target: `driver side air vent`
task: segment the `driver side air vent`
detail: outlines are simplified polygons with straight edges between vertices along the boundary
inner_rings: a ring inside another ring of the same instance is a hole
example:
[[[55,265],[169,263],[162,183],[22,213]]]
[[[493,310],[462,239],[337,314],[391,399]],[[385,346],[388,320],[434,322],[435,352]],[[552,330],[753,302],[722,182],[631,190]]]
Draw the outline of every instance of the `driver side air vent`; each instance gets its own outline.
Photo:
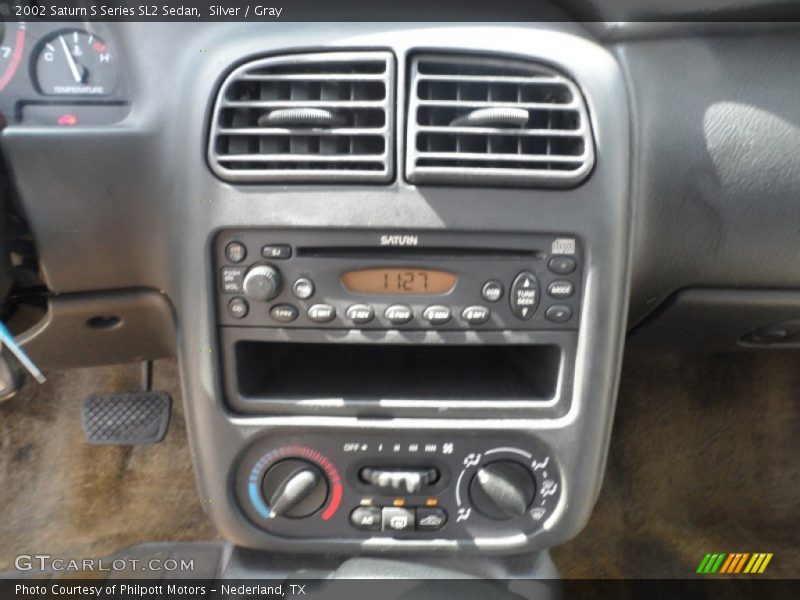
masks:
[[[411,62],[406,172],[408,180],[414,183],[512,185],[536,187],[567,187],[576,185],[588,176],[594,165],[594,148],[587,108],[580,91],[574,82],[551,68],[525,61],[464,55],[438,55],[422,54],[414,56]]]
[[[394,58],[389,52],[327,52],[273,57],[247,63],[233,71],[222,84],[212,118],[208,157],[211,168],[222,179],[234,182],[386,182],[393,177],[393,106]]]

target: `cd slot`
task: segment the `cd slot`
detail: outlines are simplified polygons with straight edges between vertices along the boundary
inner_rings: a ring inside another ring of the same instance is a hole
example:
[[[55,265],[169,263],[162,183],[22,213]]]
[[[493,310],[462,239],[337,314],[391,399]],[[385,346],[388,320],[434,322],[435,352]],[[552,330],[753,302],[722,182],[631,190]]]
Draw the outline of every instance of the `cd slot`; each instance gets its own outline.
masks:
[[[545,254],[536,250],[508,248],[465,248],[443,247],[375,247],[364,246],[306,247],[296,247],[297,257],[330,258],[389,259],[429,258],[434,259],[459,259],[464,258],[484,260],[497,260],[520,259],[524,260],[541,259]]]

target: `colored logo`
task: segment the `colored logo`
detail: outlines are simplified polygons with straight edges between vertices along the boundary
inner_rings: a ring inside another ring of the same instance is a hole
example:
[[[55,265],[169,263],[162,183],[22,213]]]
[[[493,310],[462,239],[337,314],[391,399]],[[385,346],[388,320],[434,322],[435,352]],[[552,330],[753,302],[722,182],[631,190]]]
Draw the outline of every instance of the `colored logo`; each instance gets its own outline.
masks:
[[[697,569],[696,573],[701,574],[763,574],[769,563],[773,557],[773,553],[714,553],[712,554],[706,554]]]

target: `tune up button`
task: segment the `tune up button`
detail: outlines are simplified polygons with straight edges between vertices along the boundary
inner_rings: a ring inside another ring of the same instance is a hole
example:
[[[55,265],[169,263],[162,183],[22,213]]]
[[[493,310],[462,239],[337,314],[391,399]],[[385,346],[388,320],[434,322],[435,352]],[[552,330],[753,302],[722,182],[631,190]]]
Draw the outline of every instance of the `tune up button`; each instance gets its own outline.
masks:
[[[371,306],[364,304],[357,304],[349,307],[346,311],[345,317],[356,324],[366,324],[373,320],[375,315],[374,310]]]
[[[548,295],[557,299],[565,299],[571,297],[575,290],[574,285],[568,281],[558,280],[560,281],[554,281],[550,283],[547,289]]]
[[[451,311],[449,307],[442,305],[434,305],[426,308],[423,313],[423,319],[430,323],[432,325],[441,325],[447,323],[451,318]]]
[[[293,285],[293,294],[299,299],[304,300],[313,296],[315,289],[314,283],[310,279],[302,277],[296,280]]]
[[[273,320],[284,323],[288,323],[293,321],[298,317],[299,313],[298,309],[294,306],[290,304],[280,304],[273,306],[270,310],[270,315]]]
[[[357,529],[364,531],[381,531],[382,527],[382,512],[380,507],[359,507],[352,511],[350,518],[351,525]]]
[[[389,306],[385,309],[384,316],[392,325],[401,325],[409,323],[413,318],[413,312],[410,306],[399,304]]]
[[[488,322],[491,315],[490,310],[486,307],[478,305],[474,306],[468,307],[462,311],[461,318],[470,325],[480,325]]]
[[[498,281],[487,281],[482,288],[482,297],[489,302],[497,302],[503,296],[503,285]]]
[[[522,271],[514,280],[511,287],[510,296],[510,304],[513,315],[521,320],[529,320],[534,314],[538,306],[539,298],[539,285],[536,276],[531,271]]]
[[[326,323],[331,321],[335,318],[336,314],[335,308],[328,304],[315,304],[308,309],[308,318],[317,323]]]

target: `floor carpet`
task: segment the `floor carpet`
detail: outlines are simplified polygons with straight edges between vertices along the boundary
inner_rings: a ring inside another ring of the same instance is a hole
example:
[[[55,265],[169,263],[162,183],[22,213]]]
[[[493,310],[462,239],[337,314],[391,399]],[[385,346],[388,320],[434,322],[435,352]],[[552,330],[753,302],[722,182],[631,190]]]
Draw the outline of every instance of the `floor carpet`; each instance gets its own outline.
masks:
[[[774,552],[765,576],[800,577],[800,353],[746,353],[729,355],[626,357],[607,473],[597,507],[587,528],[575,539],[554,550],[553,556],[563,575],[572,578],[675,578],[691,576],[706,552]],[[0,405],[0,570],[10,569],[17,554],[44,553],[66,557],[105,557],[124,547],[147,542],[215,539],[216,535],[198,500],[191,468],[175,361],[162,361],[156,364],[154,388],[170,390],[175,400],[171,427],[163,444],[129,448],[89,446],[84,440],[80,422],[80,406],[86,394],[138,389],[140,372],[136,365],[52,372],[44,387],[29,383],[19,396]]]
[[[176,361],[158,361],[154,370],[154,389],[165,389],[173,395],[172,422],[164,441],[156,445],[131,447],[92,446],[85,441],[80,418],[83,399],[92,393],[140,390],[140,367],[133,365],[49,372],[46,384],[39,386],[29,381],[18,396],[0,405],[0,570],[12,570],[14,557],[20,554],[42,553],[67,558],[99,557],[109,555],[124,547],[148,541],[170,541],[215,539],[216,533],[205,515],[196,491],[183,415]]]
[[[648,357],[626,356],[607,471],[598,503],[587,528],[574,540],[553,551],[554,559],[565,578],[676,578],[692,576],[706,553],[759,552],[775,553],[764,575],[779,578],[800,578],[800,353],[744,353],[740,354]]]

